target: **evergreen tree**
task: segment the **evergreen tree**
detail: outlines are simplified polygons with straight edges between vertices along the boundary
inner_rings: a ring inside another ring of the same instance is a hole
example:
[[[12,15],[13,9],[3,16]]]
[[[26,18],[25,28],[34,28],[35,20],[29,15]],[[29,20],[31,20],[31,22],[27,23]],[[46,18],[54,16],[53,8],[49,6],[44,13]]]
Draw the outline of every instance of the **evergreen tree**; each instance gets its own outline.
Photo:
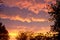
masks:
[[[0,40],[8,40],[9,36],[8,35],[8,31],[6,29],[4,25],[3,26],[1,22],[0,24]]]
[[[51,30],[54,32],[58,32],[57,40],[60,40],[60,1],[58,0],[56,0],[56,4],[51,4],[50,8],[51,6],[51,10],[52,11],[48,12],[52,18],[54,22],[54,25],[51,26]]]

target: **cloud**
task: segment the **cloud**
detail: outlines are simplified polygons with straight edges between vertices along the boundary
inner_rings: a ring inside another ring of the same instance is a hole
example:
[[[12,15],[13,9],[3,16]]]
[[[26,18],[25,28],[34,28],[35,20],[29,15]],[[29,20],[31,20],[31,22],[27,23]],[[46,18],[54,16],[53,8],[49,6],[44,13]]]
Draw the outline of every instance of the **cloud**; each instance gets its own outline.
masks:
[[[9,0],[11,1],[7,0],[3,0],[5,4],[9,6],[10,7],[14,7],[15,6],[20,8],[21,9],[28,9],[30,11],[35,12],[33,13],[37,14],[42,10],[43,11],[45,11],[41,9],[45,9],[46,5],[46,2],[45,4],[44,0],[43,1],[43,2],[40,0],[17,0],[19,1],[15,0]]]
[[[19,7],[21,9],[25,8],[29,10],[30,11],[35,12],[33,13],[38,14],[41,10],[43,11],[45,11],[41,9],[45,9],[45,8],[47,4],[45,3],[43,3],[39,2],[41,3],[36,3],[36,0],[35,2],[33,1],[34,2],[26,1],[21,1],[23,2],[18,2],[16,3],[17,7]]]
[[[49,2],[55,3],[57,1],[55,0],[43,0],[48,3]]]
[[[32,16],[32,21],[38,22],[42,22],[49,21],[47,19],[43,18],[33,18]]]
[[[42,3],[38,3],[34,2],[33,3],[26,1],[22,1],[24,2],[17,2],[16,4],[19,8],[24,9],[22,8],[26,8],[31,11],[35,13],[36,14],[40,13],[38,12],[40,11],[47,6],[45,5],[47,4]]]
[[[0,8],[3,8],[3,10],[0,12],[0,17],[2,19],[2,22],[4,22],[5,24],[8,25],[7,27],[11,30],[12,29],[14,30],[17,27],[17,25],[19,25],[19,28],[21,26],[22,28],[20,28],[24,30],[24,29],[28,29],[28,30],[34,30],[35,32],[36,30],[40,31],[40,29],[42,27],[48,26],[49,23],[46,23],[48,20],[46,16],[47,14],[44,14],[45,12],[48,12],[48,10],[45,9],[47,4],[44,0],[3,0],[4,3],[3,3],[4,4],[3,7]],[[7,20],[5,21],[3,19],[9,19],[9,20],[13,20],[13,21],[10,21],[9,22]],[[46,31],[48,31],[47,29],[50,29],[47,27]],[[41,29],[41,32],[42,30],[44,31],[43,28]],[[31,27],[31,29],[26,27]],[[44,23],[41,23],[41,22],[44,22]],[[40,12],[41,14],[39,14]],[[24,26],[22,27],[22,25]],[[12,28],[10,29],[10,27]],[[42,12],[45,11],[45,12]],[[49,2],[47,1],[47,2]],[[38,14],[36,15],[36,14]],[[42,18],[42,17],[44,17]],[[21,21],[19,22],[19,21]],[[10,23],[10,22],[12,22]],[[25,27],[25,26],[27,26]],[[35,27],[35,26],[37,26]],[[39,27],[37,28],[37,27]],[[14,22],[13,22],[14,21]],[[17,21],[18,21],[18,22]],[[27,22],[27,23],[26,23]],[[6,24],[7,23],[7,24]],[[35,26],[34,26],[35,25]],[[33,27],[34,26],[34,27]],[[39,30],[38,29],[39,29]]]
[[[20,9],[28,9],[30,11],[34,12],[35,14],[38,14],[41,10],[47,12],[47,11],[45,11],[45,9],[47,10],[46,8],[48,3],[55,3],[55,0],[3,0],[4,4],[8,5],[9,7],[14,7],[14,6],[19,7]],[[42,10],[43,9],[43,10]]]
[[[2,14],[0,14],[0,18],[4,19],[15,20],[23,22],[29,22],[27,23],[34,22],[44,22],[49,21],[47,19],[43,18],[36,18],[32,17],[28,18],[24,18],[18,15],[14,16],[9,16]]]

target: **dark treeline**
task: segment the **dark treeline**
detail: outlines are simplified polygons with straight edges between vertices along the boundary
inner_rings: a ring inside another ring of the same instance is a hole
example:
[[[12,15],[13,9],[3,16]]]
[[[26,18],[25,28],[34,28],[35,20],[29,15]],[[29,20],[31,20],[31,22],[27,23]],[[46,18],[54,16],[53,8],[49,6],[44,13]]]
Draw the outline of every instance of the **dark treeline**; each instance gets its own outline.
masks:
[[[58,40],[56,38],[56,34],[53,34],[53,35],[47,32],[45,35],[41,33],[37,33],[37,35],[35,34],[34,36],[34,33],[32,33],[22,32],[21,34],[20,32],[16,38],[18,40]],[[50,36],[49,37],[49,35],[50,35]]]
[[[37,33],[37,35],[32,32],[33,33],[29,32],[21,32],[23,33],[19,32],[17,38],[16,36],[16,40],[56,40],[55,37],[56,39],[56,35],[51,36],[53,34],[51,34],[47,32],[44,37],[44,34],[40,33]],[[9,35],[7,34],[9,34],[4,25],[3,26],[1,22],[0,25],[0,40],[9,40]],[[49,34],[50,36],[48,36]]]
[[[36,34],[33,32],[21,32],[23,33],[19,32],[17,38],[16,36],[16,40],[57,40],[55,33],[54,35],[50,34],[50,32],[47,32],[45,35],[41,33],[36,33]],[[1,22],[0,25],[0,40],[9,40],[9,34],[4,25],[3,26]],[[49,37],[49,35],[50,35],[50,36]]]
[[[5,27],[4,24],[3,26],[1,22],[0,25],[0,40],[8,40],[9,38],[8,32]]]
[[[53,21],[54,21],[54,25],[51,26],[51,30],[54,32],[58,32],[57,37],[56,36],[57,40],[60,40],[60,0],[56,0],[56,4],[51,4],[51,6],[50,6],[52,11],[48,12],[50,14],[52,22]]]

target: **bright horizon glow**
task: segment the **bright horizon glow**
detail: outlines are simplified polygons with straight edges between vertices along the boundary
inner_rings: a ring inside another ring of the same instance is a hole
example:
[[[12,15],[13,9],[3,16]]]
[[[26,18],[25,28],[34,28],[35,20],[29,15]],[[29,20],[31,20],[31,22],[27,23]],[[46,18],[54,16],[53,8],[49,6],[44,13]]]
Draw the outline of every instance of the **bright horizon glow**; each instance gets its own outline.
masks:
[[[18,33],[21,32],[27,32],[39,33],[46,34],[46,32],[50,32],[49,31],[42,29],[44,30],[33,31],[34,30],[30,31],[29,30],[27,31],[26,29],[22,30],[24,29],[20,30],[21,31],[17,30],[10,30],[9,32],[9,36],[12,38],[16,37],[17,35],[18,37]]]
[[[14,37],[18,36],[17,35],[17,33],[13,32],[9,33],[9,36]]]
[[[14,38],[16,38],[18,34],[17,30],[11,30],[13,31],[9,31],[10,40],[17,40]]]
[[[48,31],[49,34],[46,33],[48,32],[44,32],[36,31],[38,32],[33,32],[33,37],[36,36],[40,33],[44,34],[41,36],[44,36],[49,37],[47,36],[51,37],[54,35],[52,34],[58,34],[56,32],[54,33]],[[9,32],[10,40],[16,40],[16,36],[17,37],[19,33],[18,30],[13,30]],[[30,31],[29,33],[26,31],[24,31],[28,33],[28,34],[31,33]],[[23,31],[21,30],[20,32],[25,32]],[[52,35],[50,35],[51,33]],[[30,35],[28,35],[28,36],[29,36]]]

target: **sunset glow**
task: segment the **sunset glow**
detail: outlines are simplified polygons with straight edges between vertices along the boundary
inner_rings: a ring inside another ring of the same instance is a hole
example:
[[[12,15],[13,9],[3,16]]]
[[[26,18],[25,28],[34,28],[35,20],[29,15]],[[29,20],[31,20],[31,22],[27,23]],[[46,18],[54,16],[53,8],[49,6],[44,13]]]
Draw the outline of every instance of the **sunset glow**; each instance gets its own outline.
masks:
[[[9,34],[10,40],[17,40],[14,38],[16,38],[18,34],[17,30],[11,30],[13,31],[9,31]]]
[[[10,37],[16,37],[17,35],[17,33],[15,32],[11,32],[10,34],[9,32]]]
[[[10,39],[10,40],[14,40],[12,38],[16,39],[14,38],[18,35],[19,31],[25,32],[29,32],[40,33],[46,34],[46,32],[50,32],[51,28],[50,25],[53,25],[54,22],[50,22],[49,19],[50,17],[48,13],[48,8],[47,10],[48,5],[50,5],[52,3],[56,3],[55,0],[2,0],[2,2],[0,4],[0,22],[4,23],[3,24],[3,26],[4,24],[9,33]],[[35,37],[37,34],[34,34]]]

